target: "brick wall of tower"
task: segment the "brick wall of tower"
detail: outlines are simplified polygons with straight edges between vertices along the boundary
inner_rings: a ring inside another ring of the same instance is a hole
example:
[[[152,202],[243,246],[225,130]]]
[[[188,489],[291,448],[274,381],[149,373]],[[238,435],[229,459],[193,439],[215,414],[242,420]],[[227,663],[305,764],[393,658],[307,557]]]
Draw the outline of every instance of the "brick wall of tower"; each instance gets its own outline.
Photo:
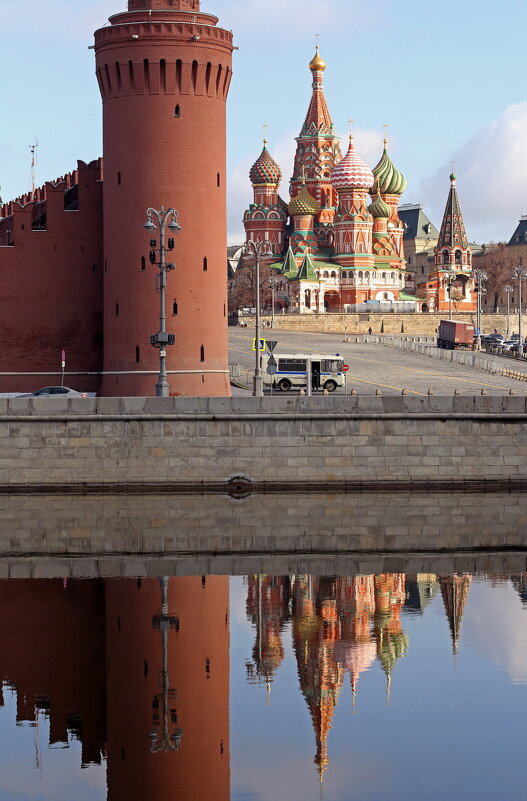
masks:
[[[97,391],[99,386],[102,363],[102,293],[103,271],[102,238],[102,161],[94,161],[89,164],[79,161],[77,170],[45,185],[31,196],[26,195],[0,208],[0,339],[2,343],[2,357],[0,367],[0,392],[31,391],[45,385],[60,383],[61,351],[66,350],[66,370],[87,375],[66,376],[65,384],[80,390]],[[37,371],[43,375],[29,375]]]
[[[168,275],[167,304],[167,330],[176,335],[176,345],[168,349],[167,367],[172,395],[230,395],[227,350],[227,307],[225,269],[226,229],[226,100],[231,78],[232,33],[216,27],[217,18],[199,12],[198,3],[178,1],[173,9],[140,11],[144,3],[130,0],[130,12],[117,15],[95,34],[97,76],[103,100],[103,133],[105,158],[104,213],[104,371],[102,395],[153,395],[160,353],[149,345],[149,335],[159,330],[159,297],[155,290],[155,269],[148,264],[149,235],[143,228],[147,208],[176,207],[182,231],[176,235],[176,249],[170,256],[177,268]]]

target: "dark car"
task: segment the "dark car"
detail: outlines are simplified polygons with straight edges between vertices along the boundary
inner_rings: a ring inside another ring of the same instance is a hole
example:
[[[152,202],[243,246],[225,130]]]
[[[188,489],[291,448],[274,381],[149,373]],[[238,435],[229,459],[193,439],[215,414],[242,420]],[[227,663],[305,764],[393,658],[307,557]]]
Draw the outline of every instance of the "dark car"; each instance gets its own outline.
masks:
[[[32,397],[87,397],[93,393],[80,392],[70,388],[62,386],[53,386],[40,389],[32,393],[26,393],[15,396],[19,398]]]

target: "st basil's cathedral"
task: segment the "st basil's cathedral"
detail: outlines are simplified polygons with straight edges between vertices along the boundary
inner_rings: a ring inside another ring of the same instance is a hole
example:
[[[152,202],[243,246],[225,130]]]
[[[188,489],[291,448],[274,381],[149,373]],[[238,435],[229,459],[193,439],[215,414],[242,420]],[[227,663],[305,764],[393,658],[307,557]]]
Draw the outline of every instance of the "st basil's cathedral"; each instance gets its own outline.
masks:
[[[351,133],[347,153],[343,158],[324,94],[323,78],[326,67],[317,47],[315,55],[309,65],[313,78],[311,99],[305,120],[298,137],[288,204],[279,194],[282,171],[267,149],[267,141],[249,173],[255,199],[243,216],[247,241],[268,241],[271,254],[266,260],[275,280],[276,306],[290,313],[321,313],[327,311],[355,311],[364,304],[407,302],[404,307],[397,303],[399,309],[421,311],[431,307],[442,308],[441,294],[445,292],[441,269],[445,257],[443,251],[448,249],[454,260],[457,247],[443,247],[435,263],[439,265],[426,288],[426,297],[418,298],[404,292],[407,277],[403,246],[404,226],[398,214],[400,199],[406,187],[406,179],[393,163],[388,152],[386,137],[382,155],[376,166],[371,170],[357,153]],[[456,260],[456,268],[470,271],[470,257],[464,241],[462,263]],[[461,291],[464,309],[471,307],[470,285],[464,282]],[[456,198],[456,215],[461,215]],[[430,295],[436,295],[435,305]]]

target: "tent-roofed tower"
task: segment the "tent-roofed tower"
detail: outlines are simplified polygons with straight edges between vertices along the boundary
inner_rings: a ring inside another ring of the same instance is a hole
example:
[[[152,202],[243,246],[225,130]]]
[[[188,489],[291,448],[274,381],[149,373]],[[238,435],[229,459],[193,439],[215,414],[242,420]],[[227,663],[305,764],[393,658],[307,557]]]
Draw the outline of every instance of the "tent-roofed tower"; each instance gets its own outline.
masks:
[[[434,270],[430,275],[427,285],[427,303],[437,310],[468,311],[474,310],[476,304],[472,290],[473,283],[470,277],[472,254],[467,237],[456,185],[456,177],[453,172],[450,176],[450,188],[438,240],[434,252]]]
[[[167,369],[171,395],[230,395],[227,342],[227,304],[225,275],[226,229],[226,103],[232,72],[232,32],[217,27],[218,18],[200,10],[200,0],[128,0],[128,10],[111,16],[109,23],[95,32],[96,71],[103,102],[104,183],[104,361],[101,395],[148,395],[153,393],[160,353],[150,345],[150,337],[159,327],[159,299],[149,261],[149,235],[144,229],[147,209],[176,208],[181,230],[175,238],[175,249],[171,258],[177,268],[169,274],[167,292],[167,330],[176,337],[175,345],[167,350]]]
[[[458,654],[462,620],[466,605],[472,578],[470,574],[455,574],[451,576],[440,576],[439,581],[446,615],[448,620],[452,641],[452,645],[454,654]]]
[[[252,240],[257,241],[265,239],[269,242],[273,254],[281,254],[284,248],[288,214],[287,205],[278,192],[282,176],[282,172],[278,164],[273,158],[267,148],[267,141],[264,137],[262,152],[251,168],[249,175],[253,189],[254,197],[253,202],[245,212],[243,221],[246,234],[246,241]]]
[[[312,95],[304,123],[297,139],[297,146],[290,189],[291,197],[294,198],[300,191],[304,181],[309,193],[320,203],[320,210],[317,214],[316,223],[328,224],[332,222],[336,203],[336,195],[330,180],[332,171],[342,157],[339,140],[334,131],[334,127],[325,96],[323,80],[326,64],[321,57],[317,46],[315,55],[308,66],[312,74]],[[321,245],[325,244],[322,237]]]

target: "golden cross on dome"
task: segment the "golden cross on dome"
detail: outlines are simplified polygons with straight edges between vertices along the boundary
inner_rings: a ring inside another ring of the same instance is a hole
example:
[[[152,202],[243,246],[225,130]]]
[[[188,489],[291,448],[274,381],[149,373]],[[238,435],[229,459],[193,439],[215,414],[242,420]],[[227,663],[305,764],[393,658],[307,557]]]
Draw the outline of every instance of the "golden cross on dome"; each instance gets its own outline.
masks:
[[[353,139],[353,131],[352,127],[353,125],[353,121],[351,118],[349,121],[348,119],[349,129],[349,137],[350,145]]]
[[[382,126],[384,130],[384,144],[386,145],[388,141],[387,136],[387,131],[389,126],[386,124],[385,124]]]
[[[267,144],[267,128],[269,127],[268,124],[265,124],[261,127],[263,127],[264,133],[264,138],[263,142],[265,147]]]

